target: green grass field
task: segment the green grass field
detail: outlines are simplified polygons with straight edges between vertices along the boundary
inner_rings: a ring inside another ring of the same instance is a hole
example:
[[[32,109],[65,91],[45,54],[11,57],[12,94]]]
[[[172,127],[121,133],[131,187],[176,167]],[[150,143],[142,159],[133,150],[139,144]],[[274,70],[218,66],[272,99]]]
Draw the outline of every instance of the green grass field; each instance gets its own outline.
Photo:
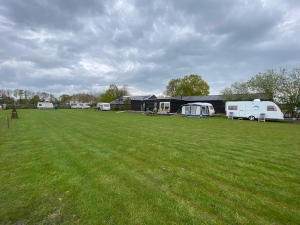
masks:
[[[295,123],[228,120],[224,117],[215,117],[204,119],[186,118],[178,116],[149,116],[132,113],[98,112],[91,110],[60,110],[18,110],[19,119],[10,120],[10,129],[7,128],[5,117],[12,115],[10,110],[0,110],[0,224],[265,224],[300,224],[300,125]]]

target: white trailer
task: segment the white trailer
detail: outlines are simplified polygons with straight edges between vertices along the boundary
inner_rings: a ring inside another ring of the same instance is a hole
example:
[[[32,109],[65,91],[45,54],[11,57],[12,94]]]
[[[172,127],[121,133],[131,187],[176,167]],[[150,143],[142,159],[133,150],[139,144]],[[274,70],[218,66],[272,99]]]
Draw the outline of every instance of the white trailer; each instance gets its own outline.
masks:
[[[211,103],[196,102],[194,103],[190,103],[182,105],[181,114],[182,116],[197,117],[209,117],[215,114],[215,111]]]
[[[110,104],[111,103],[97,103],[97,110],[100,111],[102,110],[107,111],[111,109]]]
[[[37,105],[37,109],[53,109],[53,103],[47,102],[38,102]]]
[[[70,104],[71,108],[74,109],[88,109],[91,107],[87,104],[89,103],[76,103],[78,102],[74,103],[74,102]]]
[[[253,100],[255,101],[227,101],[225,105],[226,115],[229,118],[235,118],[233,117],[242,118],[248,118],[249,120],[253,120],[261,118],[263,118],[267,120],[284,120],[284,116],[282,112],[278,106],[274,102],[268,101],[261,101],[258,99]]]

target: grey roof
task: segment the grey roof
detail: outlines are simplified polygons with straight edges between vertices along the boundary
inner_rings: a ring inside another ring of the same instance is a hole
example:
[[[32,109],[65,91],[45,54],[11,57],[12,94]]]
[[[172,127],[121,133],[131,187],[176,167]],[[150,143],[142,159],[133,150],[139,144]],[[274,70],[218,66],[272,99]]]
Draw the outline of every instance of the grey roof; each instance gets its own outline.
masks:
[[[223,95],[210,95],[206,96],[182,96],[182,100],[188,101],[192,101],[194,102],[198,101],[202,102],[207,101],[212,101],[221,100],[221,101],[225,99]],[[181,97],[177,97],[177,99],[181,99]]]
[[[141,100],[139,101],[145,100],[151,98],[156,98],[156,96],[154,95],[146,95],[142,96],[124,96],[119,99],[119,100],[117,99],[109,103],[112,104],[117,104],[121,105],[124,104],[124,100],[127,100],[125,99],[130,98],[132,100]]]
[[[160,99],[170,99],[183,100],[187,102],[200,102],[211,101],[215,101],[219,100],[221,101],[225,100],[224,96],[222,95],[209,95],[207,96],[185,96],[171,97],[167,97],[157,98]],[[139,100],[141,101],[146,100],[151,98],[152,100],[153,96],[154,96],[155,99],[156,97],[155,95],[148,95],[144,96],[125,96],[123,97],[119,100],[117,99],[110,103],[111,104],[117,104],[121,105],[124,104],[123,101],[128,98],[129,98],[132,100]]]
[[[123,96],[126,98],[124,99],[129,98],[132,100],[143,100],[148,99],[153,96],[155,95],[146,95],[144,96]]]

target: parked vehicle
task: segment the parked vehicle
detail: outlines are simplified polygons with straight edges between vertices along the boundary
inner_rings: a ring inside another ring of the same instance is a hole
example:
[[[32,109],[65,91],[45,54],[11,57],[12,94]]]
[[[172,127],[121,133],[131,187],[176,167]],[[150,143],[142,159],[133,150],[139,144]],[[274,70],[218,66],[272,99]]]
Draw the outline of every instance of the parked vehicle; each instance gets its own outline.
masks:
[[[87,104],[89,103],[71,103],[70,105],[72,109],[88,109],[91,107]]]
[[[258,99],[253,100],[255,101],[227,101],[225,105],[226,115],[228,117],[232,118],[236,117],[241,118],[247,118],[250,120],[254,120],[262,117],[262,116],[267,120],[284,120],[284,115],[278,106],[274,102],[268,101],[261,101]]]
[[[190,103],[182,105],[181,114],[182,116],[197,117],[209,117],[215,114],[215,111],[211,103],[196,102],[194,103]]]
[[[97,103],[97,110],[99,111],[103,110],[104,111],[110,110],[111,109],[110,104],[111,103]]]
[[[37,105],[37,109],[53,109],[53,103],[49,102],[38,102]]]

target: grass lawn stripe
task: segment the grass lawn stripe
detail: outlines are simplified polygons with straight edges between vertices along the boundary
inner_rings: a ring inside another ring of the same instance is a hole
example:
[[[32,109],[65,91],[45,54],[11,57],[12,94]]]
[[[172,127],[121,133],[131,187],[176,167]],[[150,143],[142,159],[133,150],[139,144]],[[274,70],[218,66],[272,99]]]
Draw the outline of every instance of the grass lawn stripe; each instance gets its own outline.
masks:
[[[12,120],[11,129],[7,130],[2,123],[0,141],[0,177],[1,181],[0,194],[0,220],[4,223],[21,223],[34,224],[38,223],[85,224],[229,224],[296,224],[299,218],[299,157],[300,141],[293,136],[300,128],[294,124],[273,122],[260,123],[249,121],[228,120],[224,118],[199,119],[178,117],[149,117],[144,115],[131,113],[97,112],[90,110],[18,110],[20,120]],[[0,110],[0,120],[5,116]]]

